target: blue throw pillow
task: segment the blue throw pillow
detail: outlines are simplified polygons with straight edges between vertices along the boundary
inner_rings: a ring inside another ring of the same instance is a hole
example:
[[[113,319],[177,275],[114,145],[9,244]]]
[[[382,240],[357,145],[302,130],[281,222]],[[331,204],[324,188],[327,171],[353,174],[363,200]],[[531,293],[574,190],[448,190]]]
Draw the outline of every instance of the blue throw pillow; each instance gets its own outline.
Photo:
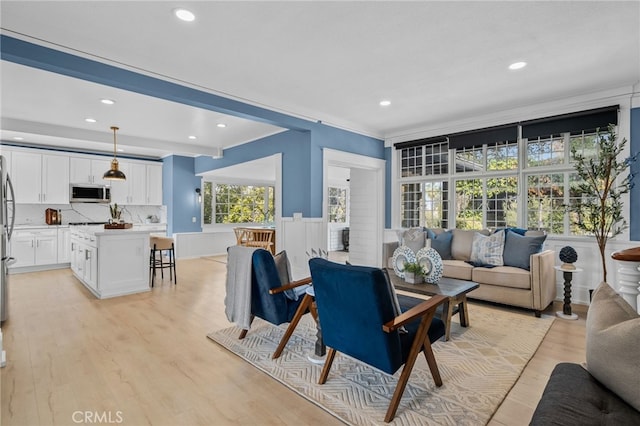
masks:
[[[435,249],[443,260],[452,259],[451,249],[453,234],[450,230],[437,234],[430,229],[427,229],[427,236],[431,241],[431,248]]]
[[[503,254],[504,265],[530,270],[530,255],[541,252],[543,244],[546,238],[546,235],[538,236],[522,236],[515,232],[507,232],[505,236],[506,238]]]
[[[494,233],[498,232],[501,230],[505,230],[505,232],[509,231],[514,232],[518,234],[523,236],[526,234],[527,230],[527,229],[520,228],[516,227],[499,227],[501,228],[497,228],[492,232]]]

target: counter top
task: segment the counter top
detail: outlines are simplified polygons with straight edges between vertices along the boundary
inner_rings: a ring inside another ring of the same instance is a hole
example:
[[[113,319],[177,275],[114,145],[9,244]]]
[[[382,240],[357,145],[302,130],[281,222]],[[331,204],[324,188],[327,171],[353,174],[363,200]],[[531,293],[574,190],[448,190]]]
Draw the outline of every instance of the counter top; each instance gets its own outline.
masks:
[[[21,225],[15,224],[14,229],[18,230],[39,229],[48,229],[63,228],[67,228],[71,225],[66,224],[58,225],[49,225],[45,224],[37,225]]]
[[[58,225],[36,224],[16,224],[13,228],[17,230],[40,229],[47,229],[64,228],[68,228],[74,226],[95,226],[102,227],[102,225],[78,225],[62,224]],[[165,223],[134,223],[133,226],[135,228],[162,228],[168,225]]]
[[[149,230],[150,226],[134,226],[133,228],[125,229],[105,229],[103,225],[75,225],[70,227],[72,230],[76,229],[83,232],[94,235],[99,236],[126,234],[146,233],[148,234],[156,231],[150,228]]]

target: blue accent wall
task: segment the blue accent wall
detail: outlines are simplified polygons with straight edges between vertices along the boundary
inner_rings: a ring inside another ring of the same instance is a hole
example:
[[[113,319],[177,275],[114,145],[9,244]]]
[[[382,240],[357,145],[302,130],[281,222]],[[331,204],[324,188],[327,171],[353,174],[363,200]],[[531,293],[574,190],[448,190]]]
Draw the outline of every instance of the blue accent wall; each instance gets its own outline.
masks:
[[[195,173],[201,173],[270,156],[278,153],[282,153],[282,217],[290,217],[299,211],[305,217],[322,217],[323,148],[329,148],[377,158],[384,158],[384,150],[383,141],[319,124],[313,130],[304,132],[291,130],[228,149],[224,149],[224,157],[220,159],[202,156],[195,159]]]
[[[167,207],[168,234],[183,232],[198,232],[202,231],[201,224],[201,207],[196,194],[195,189],[200,187],[201,179],[194,174],[194,158],[174,155],[164,159],[163,166],[163,202]],[[194,216],[196,218],[196,222],[191,221]]]
[[[77,78],[196,107],[275,125],[290,130],[243,145],[225,150],[223,159],[215,160],[208,157],[199,157],[195,160],[182,157],[172,157],[165,160],[163,169],[164,189],[163,201],[167,206],[168,212],[169,232],[187,232],[200,230],[200,209],[195,210],[192,198],[200,179],[195,174],[275,154],[282,153],[282,190],[283,216],[289,217],[296,212],[301,212],[304,217],[322,217],[322,172],[323,168],[322,149],[329,148],[384,159],[384,141],[373,138],[247,104],[174,83],[52,49],[0,34],[1,58],[5,60]],[[192,216],[199,218],[196,224],[191,223]]]
[[[639,159],[631,165],[631,172],[635,174],[634,185],[630,193],[630,216],[629,220],[630,226],[630,240],[635,241],[640,241],[640,155]],[[640,108],[632,108],[630,116],[630,153],[633,155],[640,152]]]

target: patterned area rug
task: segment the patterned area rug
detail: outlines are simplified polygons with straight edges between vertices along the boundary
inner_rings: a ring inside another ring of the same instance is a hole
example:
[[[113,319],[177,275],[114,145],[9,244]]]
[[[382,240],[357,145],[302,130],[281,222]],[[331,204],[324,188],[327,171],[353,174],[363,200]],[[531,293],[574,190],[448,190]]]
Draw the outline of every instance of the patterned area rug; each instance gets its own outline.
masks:
[[[439,389],[435,386],[424,357],[419,356],[402,398],[396,417],[391,424],[398,425],[482,425],[488,422],[519,377],[553,323],[553,317],[535,318],[533,314],[507,312],[480,305],[469,304],[471,327],[465,328],[460,326],[456,315],[453,319],[450,342],[439,341],[432,345],[444,384]],[[271,357],[286,328],[286,324],[278,328],[257,318],[244,341],[238,339],[240,329],[232,327],[210,333],[208,337],[346,423],[356,425],[385,424],[383,420],[401,370],[391,376],[342,354],[336,356],[326,384],[317,384],[322,366],[308,360],[314,349],[316,329],[311,315],[305,315],[279,359],[273,361]]]

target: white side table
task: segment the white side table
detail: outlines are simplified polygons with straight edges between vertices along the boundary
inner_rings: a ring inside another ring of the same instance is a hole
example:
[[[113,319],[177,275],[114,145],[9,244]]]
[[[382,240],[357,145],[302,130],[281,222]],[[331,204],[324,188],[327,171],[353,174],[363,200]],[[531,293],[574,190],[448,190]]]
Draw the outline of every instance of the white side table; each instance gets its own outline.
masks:
[[[562,311],[557,311],[556,314],[557,317],[570,320],[578,320],[578,315],[572,313],[571,304],[571,287],[572,277],[574,273],[582,272],[583,270],[579,268],[571,269],[566,269],[559,266],[555,266],[555,269],[563,272],[564,284],[564,302]]]

